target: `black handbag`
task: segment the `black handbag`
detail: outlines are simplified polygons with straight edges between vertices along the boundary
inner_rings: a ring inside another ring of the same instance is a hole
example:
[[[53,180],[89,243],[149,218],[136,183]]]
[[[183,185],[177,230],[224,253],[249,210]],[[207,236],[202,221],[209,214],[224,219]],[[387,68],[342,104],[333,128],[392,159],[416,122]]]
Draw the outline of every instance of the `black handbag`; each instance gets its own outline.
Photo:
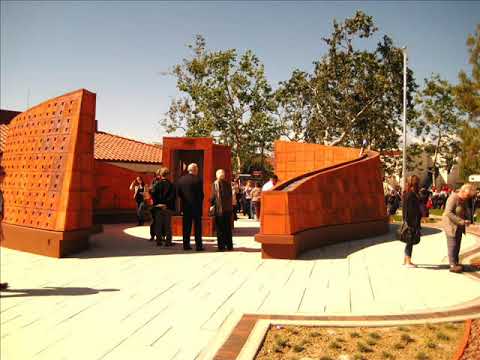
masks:
[[[416,229],[412,227],[408,226],[408,224],[404,222],[401,226],[397,233],[397,239],[407,244],[411,244],[415,245],[419,243],[420,241],[421,234],[419,229]]]
[[[406,223],[405,219],[409,218],[406,211],[403,217],[404,219],[401,226],[397,232],[397,239],[407,244],[411,244],[415,245],[419,243],[420,241],[421,234],[420,233],[420,229],[412,227],[411,227]],[[404,208],[408,209],[408,205]]]

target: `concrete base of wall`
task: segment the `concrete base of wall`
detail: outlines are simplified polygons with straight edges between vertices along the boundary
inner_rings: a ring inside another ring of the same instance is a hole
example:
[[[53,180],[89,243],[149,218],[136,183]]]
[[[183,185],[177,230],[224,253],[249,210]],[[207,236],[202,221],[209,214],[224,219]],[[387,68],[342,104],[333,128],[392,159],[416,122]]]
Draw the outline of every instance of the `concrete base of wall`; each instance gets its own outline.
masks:
[[[92,231],[91,229],[62,232],[38,229],[15,225],[5,223],[1,223],[1,246],[17,250],[58,258],[82,251],[89,247],[89,237]]]
[[[358,223],[344,224],[318,227],[318,228],[306,230],[292,235],[268,235],[258,234],[254,236],[256,241],[262,243],[262,258],[271,259],[296,259],[302,252],[327,245],[351,240],[355,240],[384,234],[389,231],[389,226],[388,217],[380,220]]]

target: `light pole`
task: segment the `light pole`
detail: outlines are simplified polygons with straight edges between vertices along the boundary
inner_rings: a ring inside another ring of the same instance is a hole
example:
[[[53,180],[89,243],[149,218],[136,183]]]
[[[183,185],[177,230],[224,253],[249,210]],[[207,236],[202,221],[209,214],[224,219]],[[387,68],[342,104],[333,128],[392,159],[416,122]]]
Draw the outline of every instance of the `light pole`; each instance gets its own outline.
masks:
[[[403,153],[402,176],[402,188],[405,192],[406,170],[406,159],[407,137],[407,120],[406,122],[407,100],[407,50],[406,46],[401,48],[403,55]]]

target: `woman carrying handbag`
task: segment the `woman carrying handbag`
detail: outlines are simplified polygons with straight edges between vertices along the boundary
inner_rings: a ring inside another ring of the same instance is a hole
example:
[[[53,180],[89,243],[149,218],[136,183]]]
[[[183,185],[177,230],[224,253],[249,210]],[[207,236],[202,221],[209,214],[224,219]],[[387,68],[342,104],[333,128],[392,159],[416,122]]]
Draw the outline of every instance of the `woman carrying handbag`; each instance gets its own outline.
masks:
[[[409,268],[414,268],[417,266],[411,262],[413,246],[420,242],[421,217],[422,217],[419,194],[419,176],[413,175],[407,178],[405,190],[402,203],[402,212],[403,222],[400,231],[400,240],[405,242],[404,261],[403,265]]]

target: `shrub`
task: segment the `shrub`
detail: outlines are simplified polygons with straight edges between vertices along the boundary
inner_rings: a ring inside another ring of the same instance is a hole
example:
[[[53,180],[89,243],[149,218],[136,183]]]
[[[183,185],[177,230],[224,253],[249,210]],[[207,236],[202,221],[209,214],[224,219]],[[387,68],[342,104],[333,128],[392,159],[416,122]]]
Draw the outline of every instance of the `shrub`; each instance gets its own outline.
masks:
[[[437,344],[431,340],[429,340],[426,344],[428,348],[433,349],[435,349],[437,346]]]
[[[298,335],[299,334],[299,330],[297,328],[293,328],[292,330],[291,328],[291,333],[295,334],[293,335]]]
[[[321,333],[317,331],[313,331],[315,332],[311,332],[310,335],[312,337],[317,337],[321,336]]]
[[[351,338],[359,338],[361,337],[360,333],[356,332],[351,332],[353,333],[350,333]]]
[[[336,338],[336,341],[341,343],[345,343],[347,341],[345,339],[341,338]]]
[[[403,341],[408,344],[409,343],[414,342],[414,340],[410,335],[406,334],[402,334],[401,339]]]
[[[403,326],[399,326],[398,328],[397,326],[397,330],[405,332],[410,330],[408,328]]]
[[[400,343],[397,343],[393,345],[394,349],[399,350],[404,349],[404,345]]]
[[[365,344],[361,342],[358,342],[357,344],[357,348],[360,352],[365,353],[369,352],[373,352],[373,351],[370,347]]]
[[[353,358],[353,360],[366,360],[366,358],[361,354],[355,354]]]
[[[374,332],[372,333],[371,334],[370,332],[369,337],[376,340],[379,340],[381,337],[378,333]]]
[[[341,349],[341,345],[337,342],[336,341],[332,341],[329,345],[329,348],[332,349]]]
[[[424,352],[420,352],[416,355],[415,359],[420,360],[429,360],[429,358]]]
[[[427,329],[431,330],[435,330],[437,328],[432,324],[428,323],[425,325]]]
[[[279,344],[275,344],[273,347],[273,351],[277,353],[282,353],[283,347],[278,345]]]
[[[284,347],[288,344],[288,340],[285,339],[279,336],[277,337],[276,337],[275,341],[276,345],[283,347]]]
[[[375,346],[377,343],[376,341],[372,340],[367,340],[366,343],[371,346]]]
[[[383,351],[382,354],[382,358],[385,359],[394,359],[395,357],[390,353],[386,351]]]
[[[437,338],[440,340],[449,341],[450,339],[450,337],[444,333],[442,332],[438,332],[437,334]]]
[[[323,356],[318,360],[334,360],[334,359],[328,356]]]
[[[299,352],[301,352],[305,350],[304,346],[299,344],[296,344],[293,348],[294,351],[298,353]]]

